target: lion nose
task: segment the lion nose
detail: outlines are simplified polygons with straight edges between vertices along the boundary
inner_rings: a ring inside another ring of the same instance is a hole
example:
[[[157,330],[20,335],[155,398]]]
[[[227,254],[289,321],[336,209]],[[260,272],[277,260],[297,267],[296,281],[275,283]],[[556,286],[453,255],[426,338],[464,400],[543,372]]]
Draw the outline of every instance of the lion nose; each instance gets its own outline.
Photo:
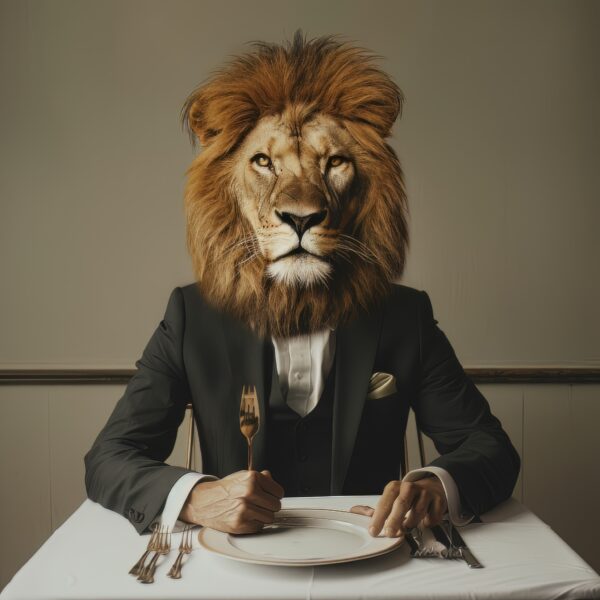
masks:
[[[311,227],[320,223],[326,218],[327,212],[326,209],[321,211],[312,213],[305,215],[298,215],[293,213],[276,211],[277,216],[284,222],[292,226],[301,240],[303,234]]]

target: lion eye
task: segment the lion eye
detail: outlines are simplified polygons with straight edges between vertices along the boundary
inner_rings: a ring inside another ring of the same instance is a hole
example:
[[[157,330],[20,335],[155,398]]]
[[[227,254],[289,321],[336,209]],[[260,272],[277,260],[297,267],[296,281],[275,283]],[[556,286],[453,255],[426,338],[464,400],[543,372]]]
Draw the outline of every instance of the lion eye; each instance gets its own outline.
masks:
[[[269,167],[272,165],[271,160],[268,156],[262,153],[260,153],[255,155],[252,159],[252,161],[256,162],[257,165],[263,167]]]
[[[331,167],[335,167],[339,166],[345,162],[347,162],[346,161],[345,157],[337,155],[336,155],[329,157],[328,166]]]

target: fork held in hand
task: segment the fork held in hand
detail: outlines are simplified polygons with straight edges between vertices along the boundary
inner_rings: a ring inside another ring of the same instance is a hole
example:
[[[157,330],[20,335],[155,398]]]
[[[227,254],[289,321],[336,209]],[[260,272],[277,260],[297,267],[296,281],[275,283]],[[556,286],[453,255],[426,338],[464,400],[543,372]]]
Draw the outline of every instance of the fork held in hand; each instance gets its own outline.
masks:
[[[248,443],[248,470],[252,470],[253,466],[253,456],[252,447],[253,439],[259,429],[260,423],[260,415],[259,404],[255,385],[249,385],[247,390],[244,384],[241,398],[240,411],[240,429]]]

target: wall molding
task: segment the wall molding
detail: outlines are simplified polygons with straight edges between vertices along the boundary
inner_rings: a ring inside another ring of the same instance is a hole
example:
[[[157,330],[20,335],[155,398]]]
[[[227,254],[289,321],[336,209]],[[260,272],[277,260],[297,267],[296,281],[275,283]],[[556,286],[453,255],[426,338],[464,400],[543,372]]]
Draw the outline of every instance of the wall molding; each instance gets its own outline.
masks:
[[[600,383],[600,368],[590,367],[481,367],[469,368],[465,367],[465,371],[475,383],[548,383],[561,384]],[[135,369],[113,369],[91,368],[63,369],[28,369],[0,369],[0,385],[15,384],[126,384],[136,371]]]

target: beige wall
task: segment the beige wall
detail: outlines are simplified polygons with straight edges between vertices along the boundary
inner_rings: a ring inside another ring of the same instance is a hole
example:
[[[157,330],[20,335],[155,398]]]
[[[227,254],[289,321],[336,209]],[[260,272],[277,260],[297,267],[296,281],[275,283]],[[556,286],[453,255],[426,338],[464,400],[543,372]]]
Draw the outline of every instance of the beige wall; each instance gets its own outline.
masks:
[[[247,39],[283,40],[301,26],[309,36],[340,32],[385,57],[382,63],[402,88],[408,100],[391,142],[405,167],[410,205],[411,249],[404,283],[429,291],[437,318],[465,366],[600,366],[600,283],[597,260],[600,255],[599,149],[600,57],[600,3],[592,1],[471,1],[257,2],[157,0],[51,1],[0,0],[0,275],[0,367],[132,367],[164,311],[171,288],[193,280],[185,249],[182,192],[185,171],[194,154],[178,123],[179,110],[188,92],[231,54],[245,50]],[[63,520],[82,498],[82,455],[118,397],[120,386],[5,386],[0,389],[0,514],[29,522],[13,535],[17,559],[1,557],[0,588],[21,561]],[[496,408],[506,419],[526,460],[518,494],[592,562],[590,529],[576,501],[600,504],[600,481],[591,459],[598,455],[598,442],[591,428],[600,406],[599,386],[506,386],[489,388]],[[23,468],[31,464],[39,478],[23,478]]]
[[[193,280],[185,249],[182,192],[185,169],[194,155],[177,119],[185,96],[231,53],[242,51],[250,39],[283,40],[301,26],[309,36],[341,32],[385,57],[382,63],[406,93],[405,110],[391,140],[405,166],[409,194],[412,242],[405,282],[430,292],[435,310],[466,365],[599,365],[600,279],[597,274],[600,171],[597,167],[600,135],[599,3],[579,1],[319,2],[209,2],[105,0],[101,2],[4,0],[0,5],[0,162],[1,166],[0,270],[2,274],[0,366],[131,366],[164,309],[171,287]]]

